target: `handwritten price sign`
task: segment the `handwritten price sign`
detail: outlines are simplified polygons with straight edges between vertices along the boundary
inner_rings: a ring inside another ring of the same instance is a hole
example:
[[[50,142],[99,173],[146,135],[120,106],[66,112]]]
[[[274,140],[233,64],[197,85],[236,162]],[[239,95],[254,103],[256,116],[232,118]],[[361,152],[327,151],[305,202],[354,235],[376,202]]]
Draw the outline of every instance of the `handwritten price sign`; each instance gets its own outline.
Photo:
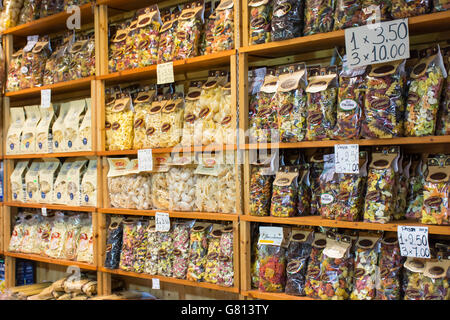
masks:
[[[168,213],[164,212],[156,212],[155,217],[155,230],[157,231],[164,232],[168,232],[170,229],[170,218]]]
[[[359,173],[359,144],[337,144],[333,147],[335,147],[335,169],[336,173]]]
[[[173,62],[170,62],[162,64],[157,64],[157,84],[161,84],[172,83],[174,82]]]
[[[371,25],[367,25],[353,28],[345,29],[345,36],[346,50],[349,66],[356,67],[398,60],[406,59],[410,57],[409,42],[409,36],[408,19],[399,19],[396,20],[378,23],[375,27]]]
[[[409,257],[426,258],[430,258],[430,252],[428,238],[428,227],[404,226],[398,226],[398,239],[402,257],[403,256]]]

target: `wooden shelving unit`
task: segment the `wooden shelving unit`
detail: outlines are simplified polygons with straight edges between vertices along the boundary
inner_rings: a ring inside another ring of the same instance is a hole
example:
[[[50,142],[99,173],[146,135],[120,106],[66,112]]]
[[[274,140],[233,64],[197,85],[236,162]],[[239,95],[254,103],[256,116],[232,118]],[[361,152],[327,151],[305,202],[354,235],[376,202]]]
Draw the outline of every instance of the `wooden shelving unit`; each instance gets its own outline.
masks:
[[[256,299],[269,300],[317,300],[312,298],[306,297],[289,295],[284,293],[277,293],[263,292],[256,290],[251,290],[247,291],[243,291],[242,294],[243,296]]]
[[[8,201],[4,203],[4,205],[9,207],[28,208],[46,208],[52,210],[78,211],[83,212],[96,212],[96,207],[74,206],[58,205],[54,204],[32,203],[16,202]]]
[[[84,263],[76,261],[69,260],[55,259],[34,254],[27,254],[8,252],[4,252],[5,256],[16,258],[29,260],[47,263],[51,264],[55,264],[65,266],[76,266],[84,270],[91,270],[95,271],[97,270],[97,266],[86,263]]]
[[[151,216],[149,217],[155,216],[156,212],[164,212],[168,213],[170,217],[176,218],[195,219],[215,220],[222,221],[238,221],[239,215],[235,214],[216,213],[202,212],[182,212],[178,211],[158,210],[143,210],[131,209],[109,208],[99,208],[98,212],[107,214],[124,215]]]

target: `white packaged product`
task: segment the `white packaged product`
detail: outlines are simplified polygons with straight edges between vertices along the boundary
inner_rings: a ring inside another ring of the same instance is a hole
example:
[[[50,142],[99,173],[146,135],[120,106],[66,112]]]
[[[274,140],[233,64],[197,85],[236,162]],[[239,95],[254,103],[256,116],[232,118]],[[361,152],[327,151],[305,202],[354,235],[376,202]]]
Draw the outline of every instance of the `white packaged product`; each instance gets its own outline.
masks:
[[[26,117],[24,128],[22,133],[21,144],[21,153],[36,153],[36,131],[40,118],[40,111],[38,106],[24,106]]]
[[[170,157],[169,152],[164,154],[160,154],[153,156],[153,169],[151,179],[151,191],[153,208],[161,210],[168,210],[169,206],[169,191],[168,176]]]
[[[199,127],[195,125],[198,121],[198,115],[200,111],[200,99],[201,89],[204,83],[201,81],[190,81],[188,92],[185,101],[185,105],[182,130],[182,135],[181,146],[194,146],[195,129]],[[201,131],[200,134],[201,137]]]
[[[213,121],[217,124],[217,131],[215,136],[214,143],[219,144],[225,144],[229,145],[236,144],[236,136],[234,126],[236,120],[231,107],[231,84],[229,83],[222,87],[222,93],[219,112],[215,114]]]
[[[58,170],[60,166],[60,161],[57,159],[45,159],[39,171],[39,184],[40,188],[39,191],[40,203],[52,203],[54,198],[54,191],[55,181],[57,177]]]
[[[33,161],[25,176],[26,194],[26,202],[31,202],[38,203],[40,199],[39,192],[39,171],[41,167],[44,163],[39,161]]]
[[[77,255],[76,260],[79,262],[83,262],[93,264],[93,257],[94,253],[93,246],[93,233],[91,216],[89,214],[89,218],[83,219],[80,232],[79,240],[77,248]]]
[[[173,147],[179,144],[181,139],[182,131],[183,120],[184,110],[184,99],[182,94],[174,94],[162,110],[161,115],[161,126],[160,147]]]
[[[12,201],[26,202],[25,174],[28,168],[28,160],[26,161],[21,161],[17,162],[13,172],[10,177],[11,189]]]
[[[20,153],[20,147],[22,132],[24,127],[25,119],[24,107],[17,107],[15,108],[10,108],[10,112],[11,124],[8,130],[7,136],[6,149],[6,154],[15,154]]]
[[[86,103],[86,111],[82,120],[81,124],[79,128],[77,137],[76,141],[75,150],[81,151],[88,151],[92,150],[92,118],[91,111],[92,113],[91,102],[91,98],[85,99]]]
[[[160,143],[161,127],[161,111],[168,102],[168,97],[160,95],[155,97],[151,105],[149,112],[146,114],[145,119],[146,136],[147,136],[144,147],[147,148],[158,148]]]
[[[25,214],[21,212],[17,215],[14,227],[11,236],[8,248],[8,251],[13,252],[20,252],[24,233],[24,220]]]
[[[69,102],[70,105],[69,110],[67,115],[64,119],[64,140],[66,145],[65,147],[66,151],[76,151],[77,142],[81,120],[81,116],[84,111],[86,107],[86,102],[85,98],[80,100],[77,100]]]
[[[81,179],[86,169],[87,160],[79,160],[74,162],[72,166],[69,170],[67,174],[67,193],[66,204],[72,206],[80,206],[81,202]]]
[[[194,211],[195,203],[195,188],[197,177],[194,173],[195,169],[195,165],[193,163],[193,158],[191,154],[185,154],[181,156],[178,154],[172,159],[171,166],[167,174],[168,176],[169,200],[169,210],[180,211]]]
[[[53,141],[53,152],[61,152],[66,151],[66,144],[64,138],[64,121],[69,111],[70,105],[69,103],[62,103],[60,106],[59,110],[59,114],[56,120],[53,125],[52,129]]]
[[[54,187],[54,192],[53,203],[58,204],[66,204],[67,192],[67,184],[68,186],[67,180],[67,176],[68,172],[71,168],[74,163],[74,161],[68,160],[66,160],[63,164],[55,182]]]
[[[57,259],[61,259],[63,255],[64,244],[67,236],[68,230],[67,217],[61,212],[55,213],[55,216],[50,235],[50,241],[48,247],[46,248],[45,255],[49,256],[49,257]]]
[[[55,120],[54,111],[53,105],[51,103],[49,108],[40,108],[40,121],[37,127],[36,132],[36,143],[37,153],[51,153],[53,148],[53,143],[51,131],[52,126]]]
[[[81,206],[97,206],[97,160],[89,160],[88,166],[82,180],[81,191],[82,192],[81,199]]]
[[[30,214],[25,216],[24,227],[25,227],[24,232],[24,236],[22,241],[21,250],[22,253],[29,253],[27,254],[33,253],[37,251],[36,249],[40,244],[35,241],[38,233],[40,221],[43,220],[41,216],[37,214]]]

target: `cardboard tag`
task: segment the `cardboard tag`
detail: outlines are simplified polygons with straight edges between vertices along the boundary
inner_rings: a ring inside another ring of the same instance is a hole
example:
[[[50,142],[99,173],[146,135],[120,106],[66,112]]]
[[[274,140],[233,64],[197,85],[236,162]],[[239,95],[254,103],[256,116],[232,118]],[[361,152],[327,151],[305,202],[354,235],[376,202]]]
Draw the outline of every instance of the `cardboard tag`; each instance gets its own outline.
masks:
[[[170,229],[170,220],[169,213],[165,212],[156,212],[155,217],[155,227],[156,231],[164,232],[168,232]]]
[[[47,216],[47,208],[43,207],[41,208],[41,212],[43,216]]]
[[[34,35],[32,36],[27,36],[27,43],[25,47],[23,49],[24,52],[30,52],[34,47],[38,41],[39,37],[38,35]]]
[[[43,89],[45,90],[41,90],[41,108],[50,108],[51,104],[51,89]]]
[[[335,152],[335,173],[346,173],[355,174],[359,173],[359,144],[337,144],[334,146]]]
[[[406,226],[398,226],[397,235],[400,248],[400,252],[402,256],[410,257],[423,258],[430,258],[430,253],[428,235],[428,227]]]
[[[172,83],[174,82],[173,62],[170,62],[162,64],[157,64],[157,84],[161,84]]]
[[[152,171],[153,169],[153,162],[152,149],[141,149],[139,150],[138,151],[138,168],[139,172],[148,171]]]
[[[277,246],[281,246],[283,239],[283,228],[281,227],[268,227],[260,226],[259,229],[260,234],[259,237],[258,244],[272,245]]]

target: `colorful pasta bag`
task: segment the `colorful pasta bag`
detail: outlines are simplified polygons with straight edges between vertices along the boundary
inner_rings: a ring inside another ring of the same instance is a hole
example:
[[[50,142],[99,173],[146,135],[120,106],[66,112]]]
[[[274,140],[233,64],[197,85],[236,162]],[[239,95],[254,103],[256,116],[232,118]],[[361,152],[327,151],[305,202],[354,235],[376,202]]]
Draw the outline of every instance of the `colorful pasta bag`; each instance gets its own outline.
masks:
[[[115,72],[120,71],[125,69],[125,55],[126,43],[128,32],[128,25],[124,23],[117,27],[115,35],[110,39],[109,44],[109,72]]]
[[[218,280],[217,284],[222,286],[229,287],[233,286],[234,282],[234,259],[233,252],[234,234],[234,230],[232,225],[228,225],[223,228],[222,231],[219,246],[219,271]]]
[[[321,194],[320,185],[321,187],[320,181],[320,177],[324,168],[324,161],[322,153],[317,153],[310,157],[310,161],[309,179],[311,196],[310,215],[320,215],[320,206]]]
[[[134,230],[133,241],[133,272],[140,273],[144,273],[145,262],[147,251],[148,229],[148,221],[141,219],[136,222],[136,226]]]
[[[405,82],[404,61],[396,61],[376,65],[372,65],[372,69],[367,78],[367,88],[364,105],[365,115],[362,125],[362,136],[365,138],[389,138],[398,137],[403,134],[403,117],[405,106],[403,97]]]
[[[345,65],[340,74],[340,80],[338,92],[337,111],[336,124],[334,132],[334,138],[339,140],[356,139],[360,138],[361,123],[363,119],[364,101],[366,88],[365,75],[366,67],[352,68],[347,68]]]
[[[361,23],[361,0],[336,0],[336,8],[334,14],[334,30],[340,30],[353,27],[358,27]]]
[[[256,290],[259,286],[259,247],[258,243],[259,231],[259,226],[256,224],[251,224],[250,229],[251,227],[251,255],[250,259],[251,263],[250,269],[251,277],[251,288]]]
[[[269,69],[264,78],[264,83],[260,89],[257,104],[257,113],[255,117],[254,131],[257,142],[267,142],[267,143],[279,141],[278,133],[279,135],[277,115],[277,106],[275,96],[278,85],[278,76],[275,70]]]
[[[372,21],[384,21],[391,20],[391,0],[361,0],[361,24],[363,25],[372,23]]]
[[[51,54],[50,42],[47,37],[43,37],[35,45],[31,50],[27,52],[23,51],[22,65],[20,71],[21,71],[20,88],[23,89],[35,87],[43,85],[43,77],[45,69],[46,61]]]
[[[122,222],[123,218],[119,216],[113,216],[110,223],[107,231],[106,250],[106,254],[104,264],[105,268],[112,269],[118,269],[119,267],[123,236],[123,227]]]
[[[251,0],[248,2],[249,10],[249,45],[260,44],[267,43],[271,41],[271,30],[272,8],[272,0]]]
[[[394,19],[399,19],[416,16],[425,14],[429,12],[430,6],[430,0],[391,0],[391,14]]]
[[[228,50],[234,49],[234,0],[221,0],[219,4],[216,8],[214,26],[213,39],[211,43],[211,49],[212,53]]]
[[[165,232],[160,232],[160,230],[157,234],[158,240],[157,239],[158,246],[158,250],[157,254],[158,258],[157,265],[157,271],[158,275],[166,277],[172,277],[173,273],[173,239],[171,231]]]
[[[398,242],[397,234],[391,234],[382,239],[380,243],[380,250],[378,264],[380,274],[379,279],[379,284],[376,290],[376,300],[399,300],[401,295],[400,273],[403,263],[403,259],[400,252],[400,248]]]
[[[137,224],[136,226],[137,221],[133,219],[125,219],[123,222],[123,233],[122,246],[120,256],[119,268],[124,271],[133,271],[134,258],[133,251],[133,246],[135,242],[136,230]]]
[[[412,154],[412,159],[410,171],[411,175],[408,184],[407,189],[408,187],[406,202],[406,211],[405,215],[406,219],[415,220],[417,221],[421,219],[421,212],[423,204],[423,188],[425,180],[423,167],[427,166],[422,162],[422,158],[420,154]]]
[[[354,279],[353,290],[350,296],[350,300],[374,300],[376,296],[376,285],[377,267],[379,251],[379,242],[380,238],[375,236],[368,235],[366,236],[359,236],[356,246],[354,269]]]
[[[148,224],[147,231],[148,238],[147,239],[147,250],[144,268],[144,273],[152,275],[157,275],[158,271],[158,253],[160,245],[159,244],[160,238],[158,232],[156,232],[155,224],[154,220]]]
[[[428,173],[425,181],[423,193],[423,201],[421,223],[428,224],[433,224],[446,225],[450,224],[449,218],[450,212],[449,208],[450,186],[450,157],[443,155],[437,155],[436,157],[428,158]]]
[[[405,271],[404,276],[404,300],[424,300],[425,295],[423,283],[424,277],[423,273],[425,270],[425,266],[426,262],[425,259],[414,258],[408,257],[404,264]]]
[[[170,11],[166,11],[163,15],[163,23],[160,30],[160,37],[158,49],[158,63],[164,63],[172,61],[174,57],[175,41],[176,33],[178,22],[178,17],[180,16],[180,12],[170,14]]]
[[[338,175],[335,170],[335,159],[334,154],[323,155],[324,161],[324,169],[320,176],[320,214],[322,218],[329,219],[334,219],[337,212],[336,208],[337,204],[338,197],[339,191],[339,186]]]
[[[447,76],[445,68],[443,64],[442,56],[438,47],[434,47],[432,56],[427,56],[427,50],[423,50],[421,53],[422,58],[419,62],[413,69],[410,76],[414,79],[410,83],[406,108],[405,131],[406,136],[423,136],[435,134],[437,117],[444,80]]]
[[[173,277],[180,279],[186,279],[186,275],[188,267],[189,257],[190,231],[195,222],[194,220],[189,220],[191,221],[175,222],[173,228],[173,266],[172,264],[173,272]]]
[[[22,49],[15,52],[11,55],[11,59],[8,68],[7,80],[6,85],[6,91],[10,92],[19,90],[20,88],[21,70],[23,54],[23,50]]]
[[[208,250],[208,234],[211,230],[212,224],[197,222],[191,230],[190,237],[189,262],[186,279],[190,281],[200,282],[204,280],[206,258]]]
[[[299,296],[305,296],[304,288],[305,290],[306,275],[308,263],[312,248],[313,230],[311,229],[292,229],[290,241],[287,251],[287,263],[286,270],[287,278],[285,292],[287,294]]]
[[[275,173],[272,163],[276,155],[274,152],[270,157],[268,156],[259,155],[259,159],[255,159],[252,163],[250,178],[250,193],[249,214],[255,216],[269,216],[270,214],[271,199],[272,193],[272,185]]]
[[[138,10],[137,15],[138,15],[137,19],[136,34],[133,40],[136,52],[137,52],[136,67],[145,67],[157,63],[158,59],[158,45],[160,41],[160,34],[161,20],[159,10],[156,4],[144,9]]]
[[[336,66],[325,67],[320,69],[312,67],[310,75],[308,78],[309,85],[306,89],[307,95],[307,125],[306,140],[327,140],[333,137],[333,132],[336,122],[336,109],[338,85],[337,73]]]
[[[433,12],[437,12],[449,10],[450,8],[450,1],[448,0],[433,0]]]
[[[200,55],[204,55],[212,53],[212,49],[211,45],[214,40],[213,38],[214,32],[214,27],[216,16],[216,12],[212,11],[211,13],[211,3],[206,3],[205,8],[204,17],[205,15],[205,21],[200,37],[200,44],[199,49]]]
[[[396,175],[397,194],[396,195],[396,204],[393,216],[393,220],[404,220],[406,212],[407,200],[408,186],[410,177],[411,157],[407,154],[402,154],[398,162],[398,171]]]
[[[307,112],[305,87],[306,89],[306,67],[304,63],[279,68],[278,73],[279,74],[277,92],[275,96],[275,102],[278,106],[277,111],[278,125],[280,133],[279,133],[281,142],[299,142],[304,140],[306,132],[306,122]]]
[[[138,64],[138,48],[135,41],[137,37],[138,30],[137,25],[137,17],[134,17],[127,25],[127,36],[125,40],[125,46],[123,50],[123,54],[122,58],[124,67],[124,69],[132,69],[137,68]]]
[[[312,243],[312,247],[307,268],[305,286],[304,291],[307,296],[313,298],[319,298],[319,289],[321,285],[321,280],[320,282],[321,274],[321,265],[323,258],[323,251],[327,244],[328,239],[324,233],[314,233],[314,239]]]
[[[297,208],[298,178],[299,172],[297,167],[286,166],[282,166],[277,173],[275,179],[273,183],[272,191],[271,206],[270,212],[271,216],[280,217],[291,217],[296,215]]]
[[[73,80],[94,75],[95,75],[95,41],[94,34],[88,34],[82,36],[79,41],[75,42],[71,48],[70,52],[72,55],[72,64],[73,68],[69,69],[70,77]]]
[[[335,0],[306,0],[305,9],[305,21],[303,33],[304,36],[310,35],[318,33],[323,33],[333,31],[335,4]]]
[[[444,65],[445,65],[447,73],[447,77],[445,80],[442,92],[440,108],[439,112],[437,126],[436,135],[450,135],[450,75],[449,77],[450,69],[450,47],[442,48]]]
[[[392,220],[396,205],[396,196],[397,192],[396,181],[396,172],[398,172],[399,147],[377,147],[372,155],[372,161],[369,166],[369,170],[368,177],[364,208],[364,222],[386,223]]]
[[[257,123],[259,108],[259,93],[262,85],[263,85],[267,69],[265,68],[259,68],[254,70],[249,70],[248,75],[249,83],[248,87],[249,113],[249,142],[253,143],[257,141],[257,136],[258,132],[257,127]]]
[[[209,238],[208,243],[208,249],[205,264],[205,269],[204,278],[205,282],[208,282],[213,284],[217,284],[219,276],[219,261],[220,241],[222,233],[220,229],[221,229],[221,225],[214,224],[212,229],[208,237]]]
[[[298,185],[297,206],[298,216],[306,216],[310,215],[311,201],[311,190],[310,186],[309,175],[310,165],[305,163],[305,164],[300,165],[299,170]]]
[[[194,145],[194,141],[195,131],[198,126],[197,124],[200,111],[200,101],[201,89],[203,85],[203,81],[190,81],[188,92],[185,99],[184,118],[182,133],[181,146],[185,147]]]
[[[450,300],[449,277],[448,279],[450,264],[449,253],[438,253],[437,259],[433,259],[429,261],[426,261],[423,276],[423,285],[425,294],[424,296],[424,300]]]
[[[178,20],[175,42],[174,60],[179,60],[198,56],[199,50],[199,44],[200,34],[204,20],[203,16],[204,14],[204,1],[196,1],[187,4],[186,3]]]
[[[271,36],[273,41],[277,41],[290,39],[302,36],[302,32],[304,21],[304,2],[299,0],[275,0],[274,2],[272,18],[271,25]]]

